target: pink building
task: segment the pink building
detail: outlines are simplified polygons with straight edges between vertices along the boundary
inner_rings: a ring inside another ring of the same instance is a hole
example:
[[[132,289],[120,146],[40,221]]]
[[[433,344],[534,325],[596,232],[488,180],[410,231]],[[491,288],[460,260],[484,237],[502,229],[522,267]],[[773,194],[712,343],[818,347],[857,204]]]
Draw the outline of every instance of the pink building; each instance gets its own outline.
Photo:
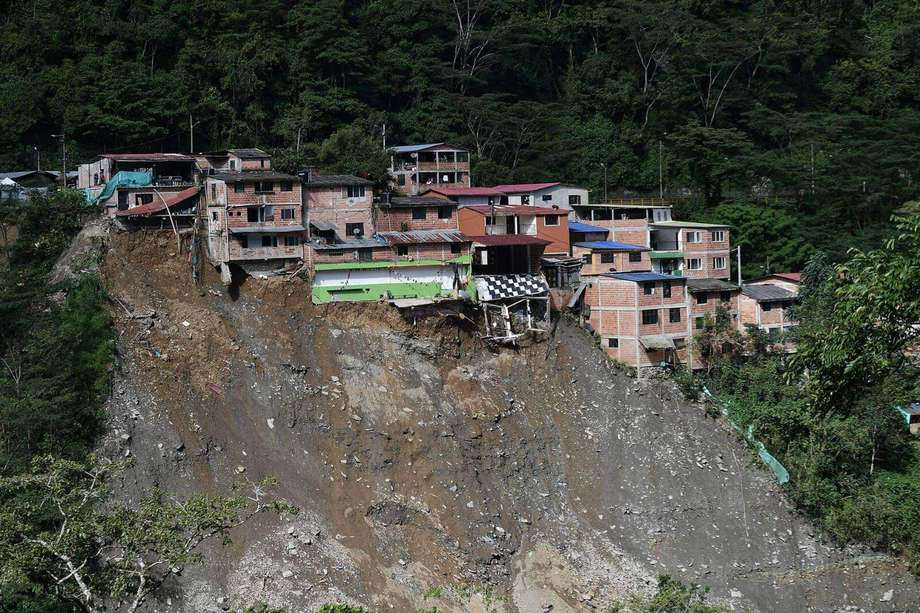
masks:
[[[743,284],[739,300],[740,322],[742,327],[756,327],[766,332],[772,339],[794,327],[798,323],[790,316],[789,309],[798,299],[799,273],[777,273]]]
[[[311,238],[333,242],[366,238],[372,237],[375,232],[374,224],[373,183],[369,180],[351,175],[328,175],[311,169],[306,172],[303,185],[307,219]]]

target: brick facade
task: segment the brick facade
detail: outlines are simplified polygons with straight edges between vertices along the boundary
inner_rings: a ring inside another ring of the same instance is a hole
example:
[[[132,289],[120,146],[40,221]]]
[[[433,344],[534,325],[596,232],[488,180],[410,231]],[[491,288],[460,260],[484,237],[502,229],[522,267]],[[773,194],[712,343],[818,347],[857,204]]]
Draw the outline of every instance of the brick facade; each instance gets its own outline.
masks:
[[[346,186],[315,186],[305,185],[305,193],[308,222],[325,222],[333,225],[340,239],[347,240],[356,236],[348,233],[348,224],[363,224],[363,236],[368,237],[374,235],[373,206],[373,190],[366,186],[363,197],[348,197],[348,190]]]
[[[581,276],[589,276],[610,273],[612,268],[617,272],[623,272],[646,271],[651,270],[651,261],[649,257],[649,252],[630,252],[603,250],[594,250],[584,247],[572,245],[572,256],[580,258],[585,262],[581,270]],[[639,257],[639,261],[631,261],[629,253],[636,253]],[[603,261],[610,259],[614,261]]]
[[[377,220],[375,225],[378,232],[390,232],[424,230],[455,230],[459,228],[457,206],[445,202],[445,206],[379,207],[376,212]],[[420,215],[419,211],[424,211],[425,219],[416,219],[415,216]]]

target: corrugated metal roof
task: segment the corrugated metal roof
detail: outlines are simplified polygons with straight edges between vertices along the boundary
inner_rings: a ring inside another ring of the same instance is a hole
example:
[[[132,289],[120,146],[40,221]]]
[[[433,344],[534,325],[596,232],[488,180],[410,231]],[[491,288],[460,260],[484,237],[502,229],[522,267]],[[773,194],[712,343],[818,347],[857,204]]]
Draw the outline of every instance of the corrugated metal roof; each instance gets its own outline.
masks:
[[[371,239],[350,239],[336,243],[310,243],[312,248],[318,250],[343,250],[369,248],[376,248],[389,247],[386,243],[381,240]]]
[[[160,197],[155,194],[153,202],[124,210],[120,210],[116,212],[116,216],[127,217],[148,215],[166,210],[167,207],[174,207],[198,195],[199,191],[199,187],[191,187],[179,192],[171,193],[168,196]]]
[[[395,232],[380,232],[376,236],[381,239],[392,245],[454,243],[471,242],[471,239],[467,237],[457,230],[416,230],[418,231]]]
[[[265,159],[271,157],[268,153],[258,148],[236,148],[226,150],[242,159]]]
[[[219,172],[211,175],[207,178],[213,178],[227,182],[238,181],[280,180],[299,182],[299,178],[295,176],[271,170],[254,170],[250,171]]]
[[[437,143],[409,145],[402,145],[390,147],[390,150],[396,153],[409,153],[418,152],[430,148],[439,146],[444,144],[442,141]]]
[[[525,193],[537,191],[560,185],[560,182],[545,182],[543,183],[533,183],[511,184],[507,184],[492,186],[497,190],[506,193]]]
[[[796,294],[776,285],[768,284],[759,284],[755,285],[743,285],[742,294],[759,302],[783,301],[792,300],[796,297]]]
[[[707,291],[730,291],[739,290],[738,286],[720,279],[702,278],[688,278],[687,282],[688,290],[692,293]]]
[[[785,272],[787,273],[773,273],[760,278],[759,280],[763,280],[773,278],[779,279],[796,283],[800,283],[801,279],[801,273]]]
[[[232,234],[251,234],[274,233],[305,232],[305,228],[301,225],[259,225],[257,226],[230,227],[228,231]]]
[[[650,248],[639,245],[625,243],[613,241],[589,241],[573,243],[576,246],[596,250],[621,251],[641,252],[650,251]]]
[[[715,224],[694,222],[676,221],[659,221],[655,222],[650,222],[650,226],[654,227],[669,228],[709,229],[708,228],[718,229],[729,228],[730,226],[726,224]]]
[[[135,162],[168,162],[172,161],[185,162],[194,162],[195,158],[184,154],[176,153],[117,153],[115,154],[102,154],[98,157],[109,159],[116,161]]]
[[[608,273],[602,276],[610,277],[621,280],[636,282],[663,281],[683,281],[687,280],[683,277],[652,272],[629,272],[627,273]]]
[[[492,188],[486,187],[450,187],[436,186],[427,188],[424,193],[433,192],[448,196],[501,196],[505,194]]]
[[[544,246],[550,244],[550,241],[527,235],[480,235],[467,237],[475,243],[489,247],[494,246],[534,245],[540,245]]]
[[[595,233],[599,233],[601,232],[606,233],[610,230],[606,228],[592,225],[580,222],[569,221],[569,232]]]
[[[376,204],[380,208],[422,207],[433,206],[457,206],[456,202],[436,197],[414,196],[406,197],[392,197],[389,202],[382,201]]]
[[[565,216],[566,211],[551,208],[525,205],[497,205],[493,206],[485,205],[473,205],[465,207],[465,210],[471,210],[476,212],[485,216],[491,215],[493,211],[497,215],[535,215],[539,216],[552,215],[556,215]]]
[[[359,177],[353,175],[341,174],[330,175],[313,173],[309,180],[305,182],[305,186],[331,186],[354,185],[360,185],[367,186],[374,185],[372,181]]]
[[[40,174],[48,176],[53,179],[59,178],[60,173],[54,173],[50,171],[28,170],[23,171],[6,171],[0,172],[0,180],[7,178],[15,181],[24,177],[30,176],[34,174]],[[71,173],[68,172],[69,177]]]

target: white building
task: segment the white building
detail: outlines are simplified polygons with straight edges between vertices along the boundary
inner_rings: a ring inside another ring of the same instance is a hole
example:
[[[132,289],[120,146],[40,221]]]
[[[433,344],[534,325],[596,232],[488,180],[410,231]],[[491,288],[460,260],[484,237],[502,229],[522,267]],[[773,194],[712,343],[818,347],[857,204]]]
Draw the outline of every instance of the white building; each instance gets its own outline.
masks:
[[[547,207],[556,207],[568,211],[573,210],[573,206],[588,204],[589,200],[588,196],[589,190],[575,186],[563,184],[558,182],[549,182],[545,183],[509,184],[495,186],[492,188],[507,195],[502,200],[502,204],[517,205],[531,205]]]

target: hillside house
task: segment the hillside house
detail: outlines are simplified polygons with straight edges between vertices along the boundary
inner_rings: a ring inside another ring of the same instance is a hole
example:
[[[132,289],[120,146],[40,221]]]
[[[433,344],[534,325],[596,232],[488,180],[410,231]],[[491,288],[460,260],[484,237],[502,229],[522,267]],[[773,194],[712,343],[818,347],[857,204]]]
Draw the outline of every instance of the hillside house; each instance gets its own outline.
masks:
[[[311,238],[324,240],[331,243],[372,237],[375,231],[374,224],[374,202],[373,183],[369,180],[351,175],[328,175],[309,168],[302,174],[305,205],[305,214]]]
[[[471,241],[456,230],[411,230],[403,232],[380,232],[371,239],[353,239],[334,244],[310,242],[307,250],[310,265],[313,271],[313,304],[348,301],[374,301],[387,300],[398,306],[411,306],[466,297],[471,278],[470,263]]]
[[[771,340],[777,339],[781,333],[787,332],[798,324],[789,314],[788,310],[797,300],[798,294],[797,287],[794,291],[769,280],[759,280],[754,282],[745,283],[741,289],[741,294],[739,298],[739,305],[741,325],[747,327],[756,327],[766,332]]]
[[[173,198],[177,193],[190,193],[189,189],[196,186],[198,181],[198,166],[194,157],[177,153],[125,153],[100,155],[95,161],[79,165],[77,187],[83,191],[89,203],[102,206],[107,215],[114,217],[117,212],[123,212],[133,208],[160,203]]]
[[[569,223],[570,244],[581,242],[585,242],[602,241],[607,240],[609,229],[602,227],[583,223],[570,218]]]
[[[717,311],[720,307],[725,309],[732,322],[732,327],[737,329],[741,327],[739,306],[740,290],[738,286],[720,279],[698,278],[688,278],[687,287],[690,294],[690,316],[692,320],[692,331],[694,335],[705,328],[707,316],[711,319],[715,317]]]
[[[664,274],[677,274],[692,278],[711,278],[728,279],[730,275],[730,234],[728,225],[675,221],[654,221],[649,224],[649,243],[654,271]]]
[[[271,155],[259,148],[239,148],[237,149],[230,149],[204,154],[200,154],[196,156],[199,167],[203,173],[209,174],[233,172],[256,171],[260,170],[264,171],[271,170]]]
[[[457,202],[442,198],[423,195],[421,196],[395,196],[380,200],[376,204],[376,216],[375,227],[380,232],[402,232],[420,230],[455,230],[459,228]]]
[[[573,205],[575,221],[607,229],[609,233],[607,239],[632,244],[649,246],[649,224],[655,222],[666,222],[672,219],[671,205],[665,199],[647,198],[645,199],[622,199],[618,201],[606,203],[588,203],[580,205]]]
[[[230,282],[230,264],[234,264],[250,273],[263,273],[294,264],[303,259],[303,243],[306,236],[303,215],[301,183],[298,177],[268,169],[252,170],[226,171],[214,171],[206,176],[202,195],[208,232],[208,249],[211,262],[220,267],[225,284]],[[270,167],[270,160],[264,160],[260,167]],[[223,159],[222,152],[218,156],[218,160]]]
[[[516,205],[527,205],[547,207],[557,207],[561,210],[572,211],[575,206],[589,203],[589,193],[587,189],[555,182],[546,182],[542,183],[506,184],[493,186],[494,189],[504,194],[501,200],[501,204]]]
[[[28,170],[24,171],[0,171],[0,202],[7,200],[26,200],[33,194],[38,193],[45,194],[60,184],[60,173],[38,170]]]
[[[572,256],[582,258],[581,276],[587,276],[605,274],[613,272],[628,272],[651,271],[650,249],[644,246],[610,241],[596,241],[578,242],[572,244]]]
[[[691,334],[689,317],[690,307],[686,278],[650,272],[606,273],[586,279],[585,288],[581,298],[583,302],[582,316],[600,338],[602,347],[612,358],[638,369],[666,364],[692,363],[690,343]]]
[[[395,146],[390,148],[391,160],[389,172],[394,189],[409,195],[416,195],[431,187],[440,186],[470,187],[470,155],[467,149],[446,143],[430,143],[424,144]]]
[[[428,188],[422,191],[422,195],[430,197],[440,197],[456,202],[458,206],[487,205],[499,205],[504,194],[492,188],[484,187],[459,187],[437,186],[439,187]]]
[[[569,255],[569,243],[568,220],[565,214],[558,209],[529,206],[480,206],[460,207],[459,214],[459,228],[464,234],[485,245],[529,245],[544,244],[544,254]],[[525,238],[532,238],[538,240],[528,242]],[[478,239],[486,239],[486,243]]]

